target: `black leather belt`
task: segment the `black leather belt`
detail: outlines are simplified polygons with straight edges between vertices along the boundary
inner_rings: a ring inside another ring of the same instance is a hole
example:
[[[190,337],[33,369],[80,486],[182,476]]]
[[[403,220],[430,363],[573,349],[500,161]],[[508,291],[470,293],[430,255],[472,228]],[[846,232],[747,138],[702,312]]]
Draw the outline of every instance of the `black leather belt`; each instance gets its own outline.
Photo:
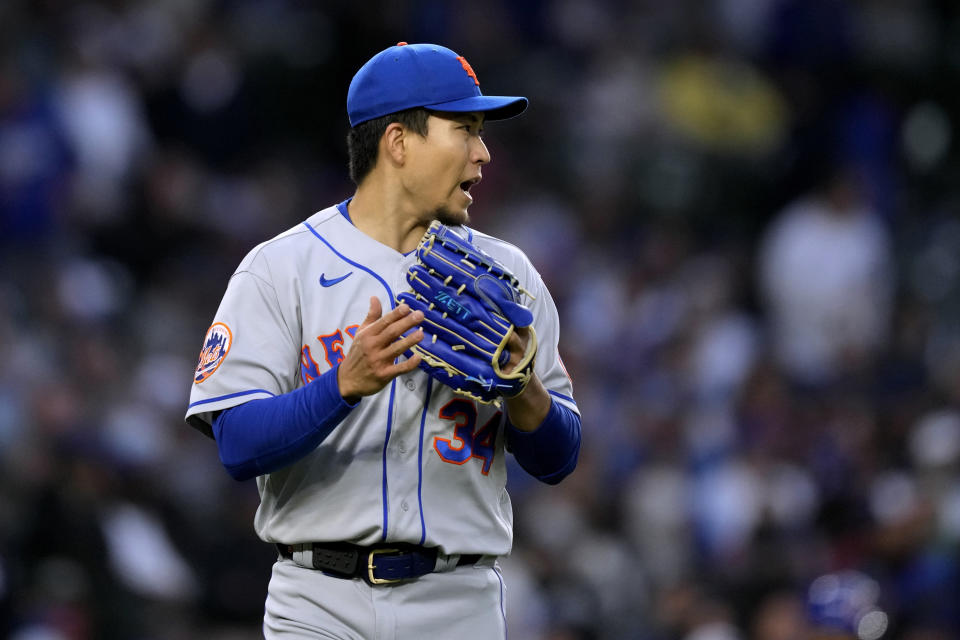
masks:
[[[302,545],[276,545],[282,557],[294,560],[294,553],[299,549],[311,551],[313,568],[332,576],[348,579],[360,576],[372,585],[390,584],[419,577],[437,571],[438,549],[401,543],[380,547],[367,547],[344,543],[311,543]],[[465,554],[459,556],[454,566],[473,565],[481,559],[481,554]]]

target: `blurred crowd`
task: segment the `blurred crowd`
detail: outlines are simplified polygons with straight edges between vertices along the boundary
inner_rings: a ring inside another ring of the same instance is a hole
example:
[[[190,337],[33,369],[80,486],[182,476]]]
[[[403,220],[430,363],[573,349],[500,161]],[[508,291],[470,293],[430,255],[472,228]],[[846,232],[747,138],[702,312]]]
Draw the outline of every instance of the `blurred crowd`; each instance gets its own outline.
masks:
[[[215,444],[182,423],[200,343],[232,271],[250,248],[353,192],[346,173],[346,93],[351,75],[370,55],[400,40],[442,43],[468,58],[487,93],[529,96],[532,105],[522,117],[486,127],[492,158],[472,211],[474,226],[520,245],[541,272],[560,308],[563,354],[584,419],[583,452],[578,470],[558,487],[541,486],[513,466],[509,485],[516,518],[515,552],[504,560],[510,637],[516,640],[798,640],[815,637],[817,625],[866,639],[946,640],[960,637],[960,189],[955,131],[960,113],[960,8],[950,0],[542,0],[446,3],[424,0],[313,3],[284,0],[9,0],[0,4],[0,636],[21,640],[259,638],[266,584],[275,552],[252,533],[256,486],[232,481],[218,463]],[[883,615],[818,618],[817,578],[855,573],[874,585],[869,603]]]

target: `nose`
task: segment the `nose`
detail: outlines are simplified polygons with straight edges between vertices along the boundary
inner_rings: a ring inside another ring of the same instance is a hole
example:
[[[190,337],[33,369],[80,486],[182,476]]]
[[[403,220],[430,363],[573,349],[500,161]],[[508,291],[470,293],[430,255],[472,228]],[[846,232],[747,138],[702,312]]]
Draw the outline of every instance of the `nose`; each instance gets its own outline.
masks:
[[[482,139],[478,136],[473,138],[475,142],[472,149],[471,158],[474,163],[482,165],[490,162],[491,158],[489,151]]]

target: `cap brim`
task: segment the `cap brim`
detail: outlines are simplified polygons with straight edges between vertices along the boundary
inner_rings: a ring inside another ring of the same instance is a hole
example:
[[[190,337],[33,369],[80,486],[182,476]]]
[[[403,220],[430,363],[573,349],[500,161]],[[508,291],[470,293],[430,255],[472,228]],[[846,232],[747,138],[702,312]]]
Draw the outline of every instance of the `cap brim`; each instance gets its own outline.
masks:
[[[521,114],[528,106],[528,98],[515,96],[489,96],[479,95],[447,102],[424,105],[426,109],[458,113],[469,112],[484,112],[486,121],[495,120],[502,120],[514,117]]]

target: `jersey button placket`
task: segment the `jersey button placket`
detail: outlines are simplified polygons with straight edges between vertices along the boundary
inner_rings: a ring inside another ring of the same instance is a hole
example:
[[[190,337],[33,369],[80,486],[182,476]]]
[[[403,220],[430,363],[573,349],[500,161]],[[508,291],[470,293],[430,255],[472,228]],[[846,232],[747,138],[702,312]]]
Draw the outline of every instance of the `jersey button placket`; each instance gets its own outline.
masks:
[[[391,520],[390,530],[392,535],[402,538],[418,539],[422,532],[417,496],[419,477],[418,443],[423,407],[419,388],[424,389],[410,374],[396,379],[397,391],[393,407],[394,425],[410,425],[409,431],[399,430],[394,432],[390,443],[392,464],[388,468]],[[396,290],[405,290],[410,288],[403,275],[409,265],[415,258],[411,256],[404,259],[399,277],[401,283],[395,283]]]

